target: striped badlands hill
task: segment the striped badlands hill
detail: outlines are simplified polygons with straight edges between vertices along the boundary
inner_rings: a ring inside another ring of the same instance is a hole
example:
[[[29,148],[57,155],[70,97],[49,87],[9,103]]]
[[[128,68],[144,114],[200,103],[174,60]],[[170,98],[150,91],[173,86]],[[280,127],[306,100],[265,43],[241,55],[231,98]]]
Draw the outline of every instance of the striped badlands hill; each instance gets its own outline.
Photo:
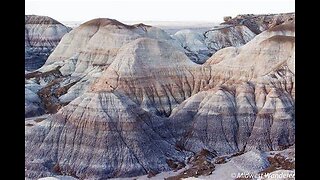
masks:
[[[96,19],[79,26],[64,37],[43,67],[33,74],[27,74],[28,80],[40,84],[40,98],[49,106],[55,103],[60,106],[50,115],[40,120],[26,122],[25,151],[26,155],[25,168],[26,177],[34,179],[47,176],[68,175],[81,179],[105,179],[117,177],[133,177],[145,174],[153,175],[159,172],[178,169],[189,163],[206,163],[202,166],[211,172],[215,169],[212,163],[202,158],[202,155],[221,156],[253,151],[236,159],[228,165],[243,164],[235,161],[247,159],[247,156],[258,156],[252,160],[265,156],[253,148],[265,151],[283,150],[294,144],[295,109],[295,30],[294,22],[287,22],[273,27],[259,34],[246,44],[240,47],[230,47],[219,50],[202,65],[192,62],[172,38],[160,29],[144,25],[129,26],[111,19]],[[271,164],[263,161],[255,171],[263,170]]]

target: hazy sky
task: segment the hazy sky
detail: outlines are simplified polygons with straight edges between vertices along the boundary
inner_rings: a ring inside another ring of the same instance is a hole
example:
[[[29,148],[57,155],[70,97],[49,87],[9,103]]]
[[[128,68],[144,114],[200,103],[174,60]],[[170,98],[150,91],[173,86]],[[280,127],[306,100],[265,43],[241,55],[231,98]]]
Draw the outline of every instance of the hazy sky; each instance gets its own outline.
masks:
[[[233,17],[239,14],[253,14],[295,12],[295,4],[294,0],[25,0],[26,4],[25,9],[25,14],[45,15],[53,18],[59,21],[86,21],[94,18],[103,17],[116,19],[122,21],[138,21],[142,20],[163,21],[208,21],[221,22],[224,15]]]

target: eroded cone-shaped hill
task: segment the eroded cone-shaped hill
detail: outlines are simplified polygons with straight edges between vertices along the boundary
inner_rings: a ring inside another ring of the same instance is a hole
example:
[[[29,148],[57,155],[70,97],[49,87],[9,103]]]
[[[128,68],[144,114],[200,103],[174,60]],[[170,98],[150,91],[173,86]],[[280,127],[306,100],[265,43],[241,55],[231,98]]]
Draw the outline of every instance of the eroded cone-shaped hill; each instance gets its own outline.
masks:
[[[282,149],[294,144],[294,57],[295,44],[294,41],[294,25],[291,23],[278,26],[262,33],[247,44],[240,48],[227,48],[220,51],[215,54],[205,63],[203,68],[209,68],[207,86],[209,90],[200,92],[181,103],[179,107],[175,109],[171,115],[173,129],[178,129],[177,133],[178,141],[181,146],[194,151],[198,151],[204,148],[215,151],[222,154],[235,152],[247,149],[256,148],[264,150],[277,150]]]
[[[67,106],[61,109],[58,113],[43,121],[35,128],[29,127],[26,130],[26,176],[32,178],[44,176],[48,176],[58,173],[70,174],[78,178],[103,179],[114,177],[126,177],[142,175],[152,171],[157,172],[171,170],[166,162],[169,159],[176,161],[183,161],[185,154],[175,150],[172,139],[164,120],[157,117],[141,109],[133,102],[125,96],[118,93],[100,92],[98,93],[87,93],[76,99]]]
[[[123,46],[120,50],[113,62],[93,87],[93,91],[101,91],[106,90],[122,92],[132,99],[136,103],[142,107],[158,115],[162,115],[169,116],[173,108],[175,107],[183,101],[193,93],[194,80],[190,71],[190,69],[195,68],[196,64],[189,60],[187,56],[182,52],[178,50],[173,46],[168,43],[148,38],[141,38]]]
[[[295,31],[295,27],[293,23],[285,23],[287,24],[282,24],[268,30],[257,36],[251,41],[245,45],[239,48],[230,47],[221,50],[212,56],[206,63],[208,65],[215,68],[222,68],[229,69],[235,72],[238,71],[252,71],[252,77],[256,78],[267,74],[271,71],[276,69],[285,62],[288,62],[288,66],[291,68],[290,71],[294,72],[294,61],[295,39],[294,35]],[[237,76],[241,78],[241,75]]]
[[[55,71],[61,72],[66,81],[81,75],[91,78],[89,84],[83,85],[85,90],[55,114],[42,121],[26,127],[26,176],[34,178],[62,173],[82,178],[101,179],[113,177],[131,177],[142,174],[147,174],[150,170],[159,171],[170,170],[173,166],[169,164],[191,156],[190,151],[196,153],[205,149],[220,155],[253,149],[270,150],[284,149],[295,143],[294,136],[294,95],[295,78],[294,65],[294,23],[287,23],[276,26],[258,35],[244,46],[238,48],[230,47],[219,51],[202,65],[195,64],[170,40],[138,35],[135,31],[147,33],[141,29],[142,25],[128,28],[127,26],[113,22],[99,21],[88,26],[81,26],[73,32],[90,27],[105,36],[112,31],[123,32],[120,36],[130,37],[127,33],[137,37],[118,46],[114,57],[103,55],[105,64],[94,65],[95,57],[90,42],[95,34],[84,43],[83,48],[92,50],[87,56],[63,59],[64,53],[71,56],[83,53],[76,44],[72,45],[73,39],[69,39],[70,44],[64,44],[65,50],[61,47],[58,52],[52,53],[52,58],[42,70],[50,69],[60,64],[61,68]],[[112,37],[93,41],[102,44],[100,51],[109,55],[108,48],[112,46]],[[74,69],[66,71],[72,61]],[[75,33],[73,38],[81,40]],[[96,76],[93,72],[98,72]]]
[[[166,41],[173,45],[177,48],[178,46],[172,38],[161,29],[142,24],[138,24],[130,26],[112,19],[102,18],[98,19],[94,19],[83,24],[76,28],[64,37],[61,42],[50,56],[44,67],[39,70],[42,72],[46,72],[58,67],[63,76],[70,76],[76,83],[66,94],[59,99],[63,102],[69,102],[83,93],[84,93],[94,80],[101,76],[102,72],[112,63],[117,55],[120,48],[124,45],[136,39],[144,37]]]
[[[25,70],[30,71],[40,68],[46,61],[48,57],[53,50],[58,44],[63,36],[71,30],[71,28],[67,27],[59,22],[49,17],[45,16],[30,15],[26,15],[25,18]]]
[[[170,41],[174,40],[162,30],[157,28],[142,24],[138,24],[130,26],[113,19],[103,18],[99,18],[84,23],[65,36],[57,47],[55,51],[51,54],[46,63],[47,67],[49,65],[56,66],[61,65],[63,74],[70,74],[77,75],[81,73],[87,73],[94,68],[104,68],[111,64],[117,54],[118,51],[121,46],[138,38],[145,37]],[[73,65],[63,61],[70,61],[72,58]],[[50,66],[41,70],[43,71],[49,68]]]
[[[26,74],[26,79],[34,81],[30,83],[41,84],[42,88],[41,92],[33,92],[39,94],[42,101],[41,105],[35,103],[31,104],[43,107],[45,113],[54,113],[60,108],[87,91],[94,81],[101,76],[102,72],[112,63],[121,47],[126,44],[138,38],[146,37],[167,42],[173,46],[175,50],[179,49],[179,45],[167,34],[161,29],[142,24],[138,24],[130,26],[113,19],[103,18],[98,18],[87,22],[74,29],[64,36],[59,44],[55,49],[46,62],[46,64],[35,72]],[[33,114],[39,114],[38,112]],[[28,111],[26,114],[30,114]]]

